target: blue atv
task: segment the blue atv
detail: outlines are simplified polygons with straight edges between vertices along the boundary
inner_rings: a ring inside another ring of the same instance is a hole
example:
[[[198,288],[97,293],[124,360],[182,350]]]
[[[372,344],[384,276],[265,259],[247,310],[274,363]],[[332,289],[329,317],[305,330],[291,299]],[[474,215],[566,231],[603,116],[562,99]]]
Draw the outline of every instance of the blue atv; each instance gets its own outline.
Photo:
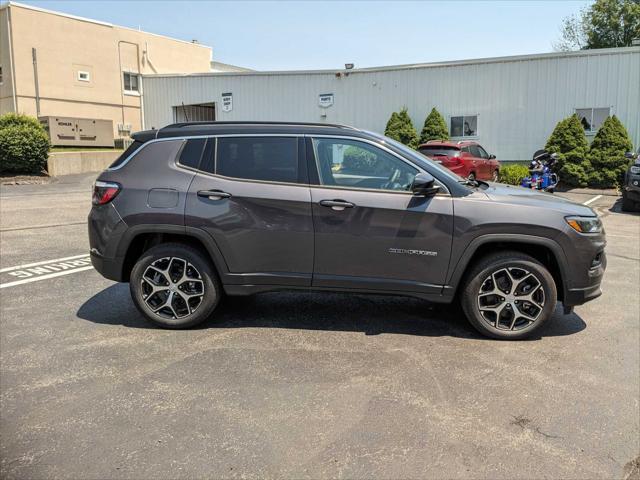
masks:
[[[556,162],[559,156],[555,153],[550,153],[544,150],[539,150],[534,153],[533,159],[529,166],[529,176],[522,179],[521,184],[522,187],[553,193],[558,183],[558,174],[551,172],[551,168]]]

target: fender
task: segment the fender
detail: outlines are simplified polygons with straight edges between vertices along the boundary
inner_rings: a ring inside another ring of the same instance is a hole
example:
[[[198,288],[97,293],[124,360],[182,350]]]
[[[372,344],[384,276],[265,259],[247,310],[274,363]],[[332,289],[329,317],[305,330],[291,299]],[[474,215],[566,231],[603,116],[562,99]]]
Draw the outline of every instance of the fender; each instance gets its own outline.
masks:
[[[568,266],[566,260],[566,255],[560,244],[549,238],[530,235],[514,234],[485,234],[475,238],[469,243],[455,266],[450,272],[445,290],[451,289],[453,291],[457,290],[460,281],[466,269],[477,250],[483,245],[490,243],[515,243],[537,245],[543,246],[549,248],[553,254],[559,267],[563,283],[563,288],[565,295],[567,292]]]
[[[164,233],[169,234],[180,235],[197,239],[204,245],[219,275],[224,278],[229,272],[228,267],[215,241],[209,234],[198,229],[181,225],[173,225],[169,224],[159,225],[149,225],[143,224],[130,227],[123,234],[117,248],[117,257],[124,260],[127,252],[134,238],[141,234],[151,233],[158,234]]]

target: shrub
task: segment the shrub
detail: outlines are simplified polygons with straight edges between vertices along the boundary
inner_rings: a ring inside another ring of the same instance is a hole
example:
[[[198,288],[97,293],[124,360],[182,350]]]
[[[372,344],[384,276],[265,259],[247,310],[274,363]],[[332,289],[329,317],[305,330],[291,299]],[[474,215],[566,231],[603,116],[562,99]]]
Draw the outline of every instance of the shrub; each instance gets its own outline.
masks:
[[[345,149],[343,157],[342,168],[343,171],[351,173],[362,173],[371,174],[377,166],[381,166],[381,162],[376,162],[376,157],[374,153],[357,147],[350,146]]]
[[[629,160],[625,157],[625,153],[633,149],[633,145],[625,128],[615,115],[606,119],[598,131],[593,140],[588,157],[589,161],[593,168],[588,178],[589,186],[601,188],[610,188],[622,183],[627,168],[629,164]]]
[[[50,146],[49,139],[43,127],[35,118],[20,114],[9,113],[0,117],[0,173],[39,173],[44,170]]]
[[[418,145],[418,136],[416,131],[408,114],[407,108],[405,107],[399,112],[392,113],[385,129],[385,135],[410,147],[415,149]]]
[[[551,153],[558,153],[558,160],[553,169],[558,173],[560,181],[571,186],[582,187],[587,186],[587,181],[592,169],[587,157],[589,146],[582,126],[578,117],[574,114],[569,117],[558,122],[546,144],[545,149]]]
[[[500,182],[512,185],[520,185],[523,178],[529,175],[529,171],[527,167],[520,164],[504,165],[500,170]]]
[[[434,107],[426,118],[420,136],[419,143],[425,143],[430,140],[449,140],[449,134],[445,120],[439,112]]]

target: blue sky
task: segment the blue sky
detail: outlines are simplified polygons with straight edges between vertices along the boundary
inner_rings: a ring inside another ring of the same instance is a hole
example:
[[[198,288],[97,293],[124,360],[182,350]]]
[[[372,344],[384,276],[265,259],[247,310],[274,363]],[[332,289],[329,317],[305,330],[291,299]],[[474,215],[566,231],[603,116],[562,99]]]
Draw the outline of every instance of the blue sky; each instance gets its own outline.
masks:
[[[363,67],[549,52],[558,36],[561,18],[576,12],[591,2],[579,0],[568,1],[558,0],[536,1],[524,0],[502,1],[385,1],[323,2],[307,1],[255,2],[171,1],[106,2],[102,1],[52,1],[24,1],[32,5],[188,40],[195,39],[214,48],[214,60],[265,70],[341,68],[347,62]]]

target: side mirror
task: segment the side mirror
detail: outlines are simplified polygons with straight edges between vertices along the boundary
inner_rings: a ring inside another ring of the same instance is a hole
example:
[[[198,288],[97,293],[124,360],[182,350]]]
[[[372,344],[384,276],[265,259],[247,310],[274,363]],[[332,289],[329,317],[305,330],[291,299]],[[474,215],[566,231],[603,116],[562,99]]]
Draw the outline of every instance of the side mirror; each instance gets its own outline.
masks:
[[[632,152],[626,152],[625,154],[625,158],[630,159],[632,159],[636,157],[636,155]]]
[[[440,187],[435,184],[435,179],[431,174],[427,173],[418,173],[415,177],[413,182],[411,186],[411,190],[415,196],[433,196],[439,191]]]
[[[496,156],[494,154],[490,154],[489,157],[489,159],[496,159]]]

